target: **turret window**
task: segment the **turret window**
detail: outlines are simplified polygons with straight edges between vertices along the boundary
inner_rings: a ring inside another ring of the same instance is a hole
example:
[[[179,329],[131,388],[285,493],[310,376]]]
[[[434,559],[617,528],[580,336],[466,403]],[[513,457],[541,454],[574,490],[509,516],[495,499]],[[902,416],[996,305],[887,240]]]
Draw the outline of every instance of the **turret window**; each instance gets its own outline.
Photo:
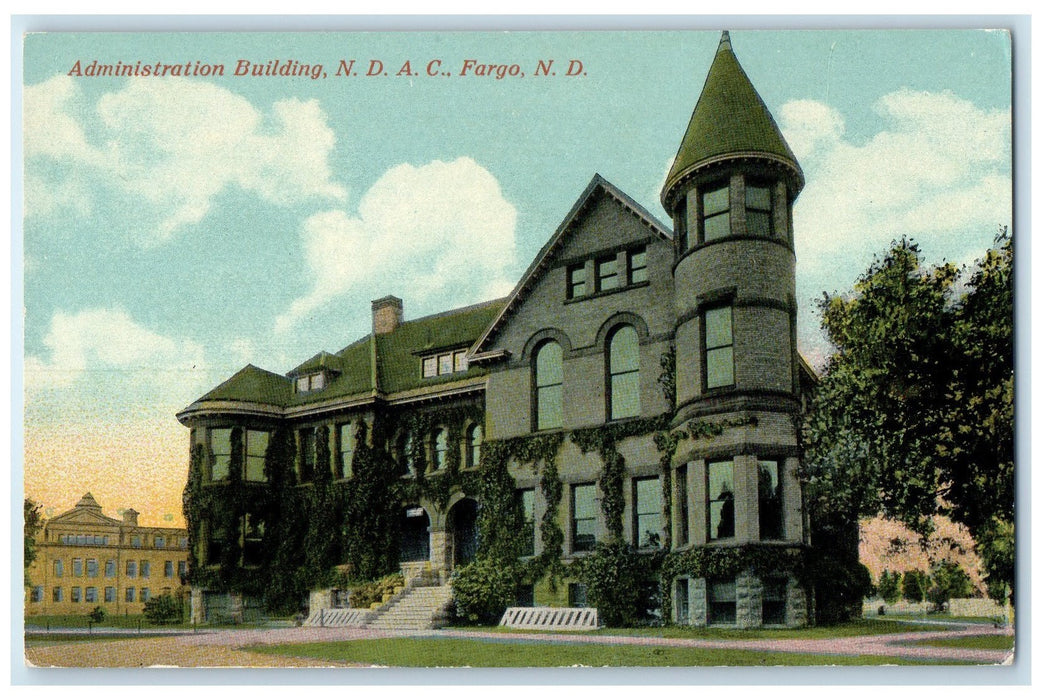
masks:
[[[702,207],[702,242],[708,242],[729,236],[731,232],[730,217],[729,186],[725,185],[704,192],[701,199]]]
[[[732,307],[726,306],[706,310],[704,314],[704,350],[705,384],[706,390],[734,385],[734,368]]]
[[[213,457],[211,472],[211,481],[217,481],[226,480],[229,476],[232,450],[231,445],[231,428],[217,428],[210,430],[210,446]]]
[[[536,354],[534,379],[535,389],[535,421],[537,430],[543,430],[563,427],[563,356],[561,346],[552,340],[541,345]]]
[[[746,221],[747,231],[750,235],[769,236],[773,235],[772,218],[772,202],[770,187],[747,184],[745,191]]]
[[[779,462],[775,460],[771,461],[761,460],[758,467],[759,517],[760,539],[783,539],[782,487],[780,477]]]

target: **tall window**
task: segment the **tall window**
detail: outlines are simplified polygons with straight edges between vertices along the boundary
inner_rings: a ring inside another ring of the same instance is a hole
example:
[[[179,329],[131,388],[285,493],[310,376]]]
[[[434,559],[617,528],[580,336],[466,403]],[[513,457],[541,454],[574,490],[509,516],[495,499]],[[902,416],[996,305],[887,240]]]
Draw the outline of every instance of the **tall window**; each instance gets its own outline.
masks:
[[[563,357],[561,346],[553,340],[545,343],[537,350],[535,366],[535,380],[536,394],[535,398],[536,430],[542,430],[563,427]]]
[[[174,568],[172,559],[164,562],[164,578],[172,578],[174,575]]]
[[[689,595],[689,579],[685,578],[678,578],[675,583],[675,600],[676,620],[677,624],[685,625],[690,624]]]
[[[154,540],[154,546],[157,548],[166,548],[166,538],[163,536],[156,536]]]
[[[135,602],[135,587],[127,587],[125,590],[125,601],[130,603]]]
[[[150,565],[150,561],[146,560],[142,560],[140,564],[140,574],[142,578],[149,578],[151,569]]]
[[[734,624],[736,620],[736,589],[735,580],[711,580],[707,581],[708,624]]]
[[[772,577],[763,579],[763,587],[761,608],[762,624],[784,624],[786,615],[787,581],[784,577]]]
[[[706,388],[710,389],[734,385],[734,371],[732,309],[729,305],[706,310],[704,314],[704,332],[705,336],[704,359]]]
[[[658,477],[636,479],[634,483],[634,543],[639,547],[659,546],[663,526],[662,513],[662,500],[660,483]]]
[[[735,537],[734,461],[721,461],[707,464],[708,480],[708,506],[707,511],[709,530],[708,534],[710,540]]]
[[[588,607],[586,585],[576,582],[568,583],[568,603],[569,607],[580,608]]]
[[[411,434],[407,433],[399,435],[397,449],[400,462],[404,465],[407,473],[411,474],[415,473]]]
[[[98,560],[94,559],[87,559],[87,576],[93,578],[98,577],[99,573],[99,567]]]
[[[592,484],[573,485],[572,492],[572,552],[592,551],[596,543],[596,525],[597,517],[596,486]]]
[[[85,603],[97,603],[97,588],[93,586],[90,586],[85,588]]]
[[[724,184],[702,193],[701,199],[702,207],[702,242],[708,242],[722,238],[730,235],[730,218],[729,185]]]
[[[231,445],[231,428],[216,428],[210,430],[210,447],[214,459],[211,471],[211,481],[217,481],[226,480],[229,476],[232,450]]]
[[[570,265],[567,269],[567,298],[571,299],[583,296],[587,293],[586,276],[585,264]]]
[[[674,226],[676,233],[676,249],[678,254],[682,254],[687,250],[688,244],[688,221],[690,220],[687,209],[688,197],[684,196],[677,202],[674,214]]]
[[[63,589],[57,586],[52,588],[52,602],[63,602]]]
[[[677,471],[676,484],[679,526],[677,530],[678,534],[678,545],[687,545],[690,540],[689,499],[688,472],[687,465],[683,464],[678,467]]]
[[[522,540],[523,542],[521,556],[531,556],[535,554],[535,493],[534,489],[523,489],[518,492],[524,523]]]
[[[248,566],[255,566],[260,564],[262,559],[264,531],[264,522],[251,514],[245,514],[243,521],[243,565]]]
[[[617,256],[606,257],[598,258],[595,263],[596,275],[596,291],[604,291],[618,288],[620,284]]]
[[[610,397],[609,416],[612,420],[636,416],[640,414],[639,361],[639,344],[637,334],[633,327],[628,325],[618,328],[613,334],[609,342],[609,393]]]
[[[77,577],[83,576],[83,560],[77,558],[73,560],[73,575]]]
[[[116,588],[113,586],[106,586],[104,589],[104,602],[108,603],[112,603],[116,602]]]
[[[33,586],[31,594],[31,602],[37,603],[42,602],[43,598],[43,586]]]
[[[53,567],[54,577],[59,578],[63,576],[64,568],[63,564],[63,560],[59,559],[55,559],[53,563]]]
[[[105,566],[105,578],[114,578],[116,575],[116,560],[107,560]]]
[[[646,248],[639,248],[641,249],[630,251],[627,255],[628,279],[628,284],[635,284],[647,281],[647,255]]]
[[[309,482],[313,480],[316,466],[317,454],[316,432],[314,428],[310,428],[299,431],[300,443],[300,478],[301,482]]]
[[[773,233],[772,218],[772,201],[770,187],[754,185],[746,183],[745,196],[747,231],[750,235],[769,236]]]
[[[246,430],[246,444],[245,477],[247,481],[260,482],[266,481],[265,470],[265,459],[271,434],[267,431]]]
[[[137,562],[129,559],[126,563],[126,576],[130,578],[135,578],[137,575]]]
[[[81,602],[81,587],[77,586],[73,586],[71,590],[71,602],[76,603]]]
[[[446,465],[446,461],[448,445],[447,431],[443,428],[437,428],[433,433],[431,439],[431,451],[432,467],[435,471],[443,469]]]
[[[481,449],[483,438],[483,432],[482,427],[478,424],[473,424],[466,430],[466,444],[467,442],[466,463],[466,467],[476,467],[480,465]]]
[[[782,492],[780,479],[779,462],[775,460],[761,460],[758,467],[759,519],[760,539],[783,539]]]
[[[356,448],[356,437],[353,423],[346,423],[339,426],[339,462],[340,474],[342,478],[346,478],[352,475],[352,461],[354,452]]]

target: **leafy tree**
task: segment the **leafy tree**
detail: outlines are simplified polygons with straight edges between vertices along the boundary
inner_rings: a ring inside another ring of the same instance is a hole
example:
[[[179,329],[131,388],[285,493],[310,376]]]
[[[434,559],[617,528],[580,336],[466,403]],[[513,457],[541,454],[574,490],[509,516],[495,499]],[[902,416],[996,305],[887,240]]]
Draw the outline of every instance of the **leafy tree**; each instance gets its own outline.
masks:
[[[96,606],[87,616],[90,621],[95,624],[101,624],[106,617],[106,613],[104,609],[100,606]]]
[[[930,577],[932,583],[927,593],[927,599],[932,603],[937,611],[942,611],[951,599],[967,597],[972,593],[973,589],[969,576],[958,564],[950,561],[942,561],[932,565]]]
[[[985,580],[989,597],[1004,604],[1008,596],[1012,596],[1012,586],[1014,579],[1014,524],[994,517],[992,526],[986,529],[977,542],[977,550],[982,560],[986,571]]]
[[[173,596],[165,594],[148,599],[144,605],[144,614],[147,620],[153,624],[168,624],[177,621],[180,613],[179,606]]]
[[[924,537],[930,532],[932,515],[941,513],[966,526],[975,538],[986,538],[1002,522],[1013,522],[1012,408],[1012,239],[1002,233],[959,294],[959,271],[950,263],[927,269],[916,243],[899,240],[858,279],[851,296],[825,296],[820,303],[823,329],[835,349],[815,394],[804,428],[812,521],[853,523],[857,517],[881,514],[903,522]],[[991,572],[992,577],[1012,580],[1012,567]]]
[[[914,603],[921,603],[925,598],[929,582],[927,575],[922,571],[917,569],[904,572],[901,585],[902,594],[905,600]]]
[[[25,498],[23,508],[24,522],[23,539],[24,551],[23,549],[24,585],[28,588],[31,584],[28,572],[29,568],[37,557],[36,546],[36,535],[42,527],[41,507],[29,498]]]
[[[894,604],[900,599],[901,595],[900,585],[901,583],[901,575],[896,572],[892,573],[885,569],[881,574],[878,586],[878,592],[880,597],[888,604]]]

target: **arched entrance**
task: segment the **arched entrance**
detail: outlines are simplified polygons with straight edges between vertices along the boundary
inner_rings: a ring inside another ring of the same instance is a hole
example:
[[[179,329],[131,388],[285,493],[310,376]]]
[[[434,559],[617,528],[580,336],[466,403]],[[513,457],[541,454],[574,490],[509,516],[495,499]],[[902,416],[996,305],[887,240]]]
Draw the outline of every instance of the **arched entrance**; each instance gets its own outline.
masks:
[[[477,518],[478,506],[477,502],[469,498],[463,498],[451,507],[448,516],[448,527],[451,534],[452,550],[452,555],[451,559],[453,567],[468,563],[473,560],[477,552],[478,538]]]
[[[418,505],[412,505],[403,509],[401,517],[400,562],[426,561],[430,560],[430,519],[426,511]]]

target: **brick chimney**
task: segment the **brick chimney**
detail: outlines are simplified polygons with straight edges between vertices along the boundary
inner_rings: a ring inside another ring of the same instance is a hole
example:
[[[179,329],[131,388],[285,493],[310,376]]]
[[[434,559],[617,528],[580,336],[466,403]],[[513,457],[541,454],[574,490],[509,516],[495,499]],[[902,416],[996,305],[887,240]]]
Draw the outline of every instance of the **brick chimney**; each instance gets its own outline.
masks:
[[[377,335],[389,333],[395,330],[403,322],[403,299],[390,295],[379,299],[372,301],[373,333]]]
[[[130,507],[123,512],[123,524],[130,526],[137,527],[138,523],[138,517],[139,513]]]

